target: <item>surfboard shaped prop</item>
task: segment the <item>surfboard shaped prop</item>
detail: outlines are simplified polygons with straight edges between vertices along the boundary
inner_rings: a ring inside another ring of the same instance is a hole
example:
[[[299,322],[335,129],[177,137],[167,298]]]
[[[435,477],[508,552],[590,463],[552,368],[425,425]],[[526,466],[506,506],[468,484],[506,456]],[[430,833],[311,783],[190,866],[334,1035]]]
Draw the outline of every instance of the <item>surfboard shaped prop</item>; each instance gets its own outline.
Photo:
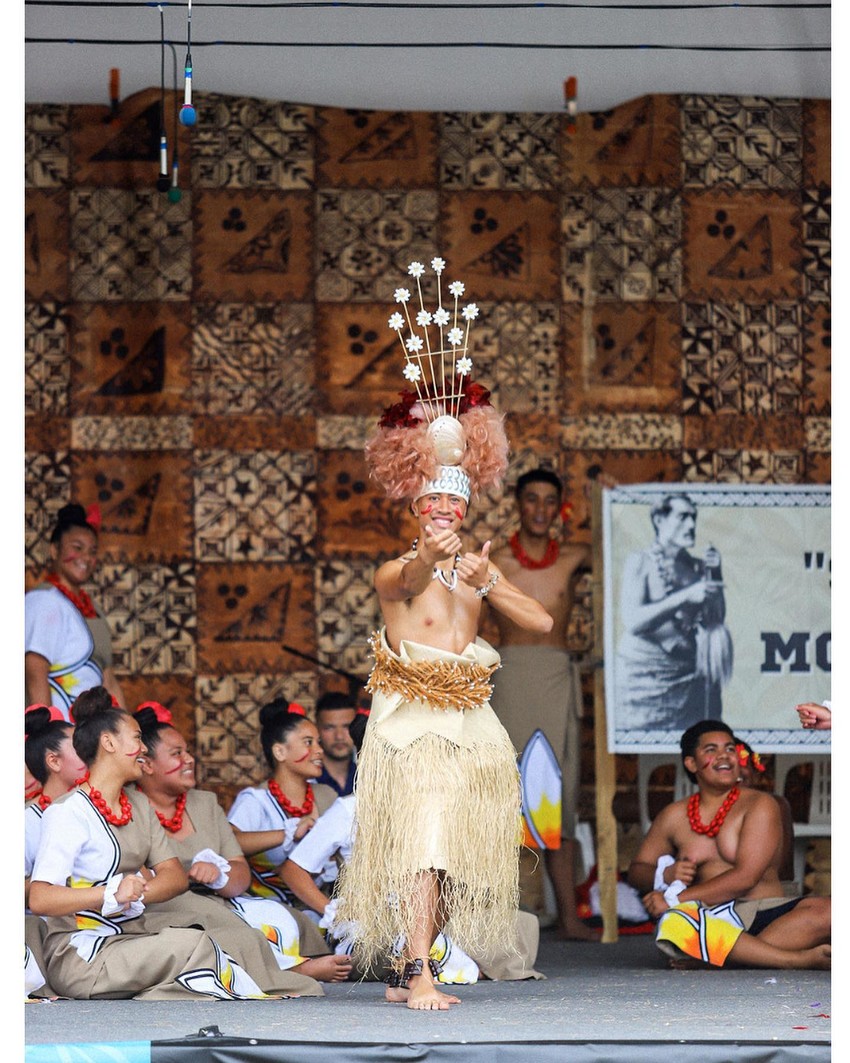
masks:
[[[541,849],[558,849],[561,844],[561,787],[562,779],[560,767],[550,744],[542,730],[536,728],[526,744],[519,761],[519,769],[521,778],[524,843],[530,847]]]

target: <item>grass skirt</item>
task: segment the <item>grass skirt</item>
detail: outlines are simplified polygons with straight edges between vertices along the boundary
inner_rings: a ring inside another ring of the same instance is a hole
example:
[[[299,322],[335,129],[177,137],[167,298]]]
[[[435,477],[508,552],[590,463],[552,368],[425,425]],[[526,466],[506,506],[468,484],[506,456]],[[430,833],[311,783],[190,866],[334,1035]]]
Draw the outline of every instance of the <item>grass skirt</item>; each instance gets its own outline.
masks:
[[[341,898],[339,918],[357,921],[354,956],[363,969],[379,965],[402,939],[409,940],[422,914],[416,904],[423,871],[435,869],[439,887],[438,921],[465,952],[475,957],[495,948],[514,949],[518,900],[518,861],[521,832],[521,801],[515,751],[505,731],[498,726],[491,740],[459,744],[428,730],[401,747],[388,740],[372,719],[358,757],[354,842],[351,860],[342,870],[336,893]],[[464,714],[493,714],[487,703]]]

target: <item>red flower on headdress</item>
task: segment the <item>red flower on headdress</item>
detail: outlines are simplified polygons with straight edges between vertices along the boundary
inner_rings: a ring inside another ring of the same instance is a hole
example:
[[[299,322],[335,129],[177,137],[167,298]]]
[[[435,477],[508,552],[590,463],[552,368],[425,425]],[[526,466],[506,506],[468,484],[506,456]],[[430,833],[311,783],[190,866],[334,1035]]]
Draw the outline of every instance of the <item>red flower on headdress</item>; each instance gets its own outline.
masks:
[[[422,422],[410,414],[411,409],[418,399],[415,393],[406,390],[399,393],[401,401],[392,405],[385,409],[379,422],[379,426],[384,428],[407,427],[414,427]]]
[[[306,712],[303,706],[298,703],[290,702],[288,708],[288,712],[292,714],[298,714],[296,715],[306,716]]]
[[[562,523],[567,524],[571,518],[573,507],[572,502],[565,501],[560,508],[560,516]]]
[[[151,709],[154,713],[157,722],[161,724],[173,725],[173,716],[169,709],[155,701],[146,701],[138,705],[135,711],[137,715],[142,709]]]
[[[474,381],[464,378],[461,387],[463,397],[461,398],[459,406],[459,413],[463,414],[469,409],[480,406],[489,405],[490,391],[480,384]]]
[[[100,531],[102,520],[100,506],[96,503],[86,509],[86,522],[93,527],[96,531]]]
[[[25,714],[41,709],[47,709],[49,713],[49,717],[50,721],[59,721],[66,722],[66,718],[58,707],[51,705],[49,706],[42,703],[35,703],[26,707]]]

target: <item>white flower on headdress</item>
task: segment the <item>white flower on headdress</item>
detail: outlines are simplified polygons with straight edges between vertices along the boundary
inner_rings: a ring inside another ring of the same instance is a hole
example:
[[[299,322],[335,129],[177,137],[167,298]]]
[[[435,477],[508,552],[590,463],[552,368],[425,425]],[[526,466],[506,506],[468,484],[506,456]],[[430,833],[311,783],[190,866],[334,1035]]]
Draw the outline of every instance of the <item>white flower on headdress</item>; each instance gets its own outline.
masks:
[[[388,323],[390,329],[398,331],[404,327],[404,318],[400,313],[396,312],[390,316]]]
[[[432,322],[432,314],[428,311],[423,309],[419,311],[416,317],[416,323],[421,326],[426,326]]]
[[[409,290],[404,288],[397,288],[394,293],[394,298],[396,302],[405,303],[409,300],[410,296]]]
[[[478,316],[479,310],[476,304],[472,303],[463,308],[462,315],[467,321],[472,321]]]
[[[464,294],[465,289],[464,282],[456,281],[449,284],[449,290],[452,295],[459,298]]]
[[[414,261],[408,266],[408,274],[414,278],[420,278],[424,272],[425,268],[422,263]]]
[[[450,330],[447,335],[448,342],[453,346],[461,344],[463,337],[463,329],[456,327]]]
[[[419,381],[422,375],[421,368],[417,365],[409,361],[405,366],[403,372],[404,377],[409,381],[414,383]]]
[[[467,355],[457,361],[456,370],[459,375],[464,376],[470,373],[472,368],[472,360]]]
[[[441,327],[445,326],[450,321],[450,314],[446,309],[441,307],[434,312],[433,319],[436,324]]]
[[[412,352],[417,352],[421,350],[423,346],[423,342],[420,337],[413,335],[405,341],[407,349]]]
[[[445,268],[446,263],[442,258],[436,257],[431,261],[431,266],[434,271],[439,275]]]

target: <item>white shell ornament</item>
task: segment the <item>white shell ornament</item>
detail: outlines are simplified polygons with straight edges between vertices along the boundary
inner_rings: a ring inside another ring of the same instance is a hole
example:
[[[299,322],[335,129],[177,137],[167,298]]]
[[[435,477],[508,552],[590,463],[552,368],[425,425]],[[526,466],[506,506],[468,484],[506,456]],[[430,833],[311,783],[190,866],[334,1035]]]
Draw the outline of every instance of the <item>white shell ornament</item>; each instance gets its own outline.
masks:
[[[459,463],[466,448],[466,442],[463,428],[458,419],[448,415],[441,415],[431,422],[428,428],[428,435],[431,440],[437,459],[441,465],[455,465]]]

